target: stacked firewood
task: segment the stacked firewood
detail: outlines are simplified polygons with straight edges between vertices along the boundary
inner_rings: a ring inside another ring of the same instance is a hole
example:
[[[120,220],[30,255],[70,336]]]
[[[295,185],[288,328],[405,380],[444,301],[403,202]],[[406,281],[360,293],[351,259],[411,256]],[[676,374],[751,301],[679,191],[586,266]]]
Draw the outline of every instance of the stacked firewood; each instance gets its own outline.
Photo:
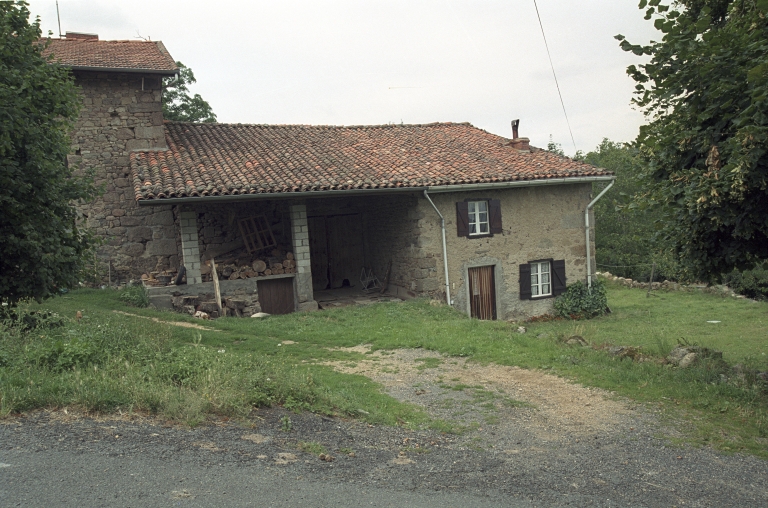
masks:
[[[252,259],[250,255],[245,254],[235,258],[228,258],[220,261],[216,259],[216,266],[218,278],[232,280],[283,274],[296,273],[296,263],[293,252],[287,252],[274,248],[267,257],[263,255]],[[211,280],[211,267],[204,263],[201,271],[205,280]]]

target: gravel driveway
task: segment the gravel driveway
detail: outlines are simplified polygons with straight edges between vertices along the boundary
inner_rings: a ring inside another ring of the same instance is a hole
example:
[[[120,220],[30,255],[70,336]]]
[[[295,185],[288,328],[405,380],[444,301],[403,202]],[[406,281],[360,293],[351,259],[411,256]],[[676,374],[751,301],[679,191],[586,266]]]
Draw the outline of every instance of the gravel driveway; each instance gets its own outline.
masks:
[[[418,350],[373,353],[365,362],[333,365],[343,371],[362,372],[382,384],[393,397],[422,405],[431,415],[459,422],[470,430],[459,435],[376,426],[307,414],[294,414],[279,408],[255,411],[249,425],[223,422],[191,430],[136,416],[96,419],[58,412],[35,412],[0,424],[0,506],[50,506],[51,496],[59,495],[56,504],[63,506],[361,506],[699,506],[768,506],[768,462],[747,455],[724,455],[705,449],[670,447],[665,436],[674,431],[662,427],[652,413],[599,391],[574,385],[540,372],[497,366],[480,366]],[[300,449],[300,443],[320,443],[334,459],[327,461]]]

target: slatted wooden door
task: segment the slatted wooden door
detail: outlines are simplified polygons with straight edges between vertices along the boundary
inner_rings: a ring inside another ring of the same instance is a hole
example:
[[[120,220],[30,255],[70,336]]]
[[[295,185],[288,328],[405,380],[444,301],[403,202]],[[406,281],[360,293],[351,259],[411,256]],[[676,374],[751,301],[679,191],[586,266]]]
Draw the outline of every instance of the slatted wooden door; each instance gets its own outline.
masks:
[[[328,216],[327,221],[328,253],[328,269],[331,289],[345,286],[345,280],[351,285],[359,284],[361,270],[364,265],[363,253],[362,226],[361,218],[359,214]]]
[[[493,320],[497,319],[496,308],[494,274],[494,266],[481,266],[483,267],[468,268],[470,299],[471,316],[479,319],[488,320]]]
[[[295,309],[294,297],[293,282],[292,276],[283,278],[260,280],[257,282],[258,296],[262,311],[274,315],[293,313]]]

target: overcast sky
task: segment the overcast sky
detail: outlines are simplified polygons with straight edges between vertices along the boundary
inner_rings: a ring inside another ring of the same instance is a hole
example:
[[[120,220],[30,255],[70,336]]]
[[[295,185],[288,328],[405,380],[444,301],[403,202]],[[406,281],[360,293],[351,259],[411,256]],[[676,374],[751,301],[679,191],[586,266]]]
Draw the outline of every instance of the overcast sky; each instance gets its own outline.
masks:
[[[550,134],[570,155],[575,151],[560,102],[532,0],[438,0],[312,0],[220,0],[216,2],[192,0],[59,0],[62,31],[96,32],[102,40],[120,40],[144,37],[162,41],[173,57],[193,69],[198,83],[191,88],[209,102],[221,123],[364,125],[394,123],[467,122],[502,136],[511,137],[510,120],[520,118],[520,135],[530,137],[532,145],[546,147]],[[616,141],[632,141],[644,119],[630,104],[634,84],[624,71],[637,59],[621,51],[612,36],[621,33],[638,44],[659,36],[637,7],[638,0],[537,0],[577,149],[592,151],[605,136]],[[55,0],[29,0],[32,13],[41,17],[43,30],[57,32]]]

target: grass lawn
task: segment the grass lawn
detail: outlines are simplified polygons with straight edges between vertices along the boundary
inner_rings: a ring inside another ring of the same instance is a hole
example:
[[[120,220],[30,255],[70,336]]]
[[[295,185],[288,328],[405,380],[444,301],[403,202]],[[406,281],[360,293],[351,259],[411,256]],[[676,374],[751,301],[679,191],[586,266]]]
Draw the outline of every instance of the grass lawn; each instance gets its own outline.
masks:
[[[210,415],[245,416],[256,405],[282,404],[289,408],[358,417],[371,422],[449,428],[445,422],[431,422],[422,411],[382,394],[379,386],[364,377],[338,373],[318,363],[327,360],[357,360],[363,355],[334,349],[370,343],[374,349],[423,348],[476,361],[543,369],[665,409],[665,413],[686,423],[680,424],[688,441],[768,456],[768,386],[750,379],[738,382],[728,366],[713,362],[689,369],[672,368],[653,361],[639,363],[616,359],[599,349],[564,346],[562,339],[579,334],[591,344],[633,345],[661,358],[680,340],[722,350],[727,364],[739,363],[764,371],[768,370],[768,304],[692,292],[660,292],[648,299],[644,291],[609,285],[610,315],[588,321],[559,321],[528,323],[525,335],[516,333],[518,324],[472,320],[445,306],[432,306],[424,300],[342,308],[312,313],[275,316],[262,320],[227,318],[204,322],[183,315],[126,307],[114,291],[84,290],[73,292],[29,309],[52,311],[65,318],[62,326],[29,330],[0,326],[0,415],[36,408],[74,405],[101,412],[117,408],[155,413],[195,425]],[[204,325],[206,330],[160,324],[138,317],[117,314],[115,309],[150,318]],[[78,309],[84,316],[80,322],[73,319]]]

